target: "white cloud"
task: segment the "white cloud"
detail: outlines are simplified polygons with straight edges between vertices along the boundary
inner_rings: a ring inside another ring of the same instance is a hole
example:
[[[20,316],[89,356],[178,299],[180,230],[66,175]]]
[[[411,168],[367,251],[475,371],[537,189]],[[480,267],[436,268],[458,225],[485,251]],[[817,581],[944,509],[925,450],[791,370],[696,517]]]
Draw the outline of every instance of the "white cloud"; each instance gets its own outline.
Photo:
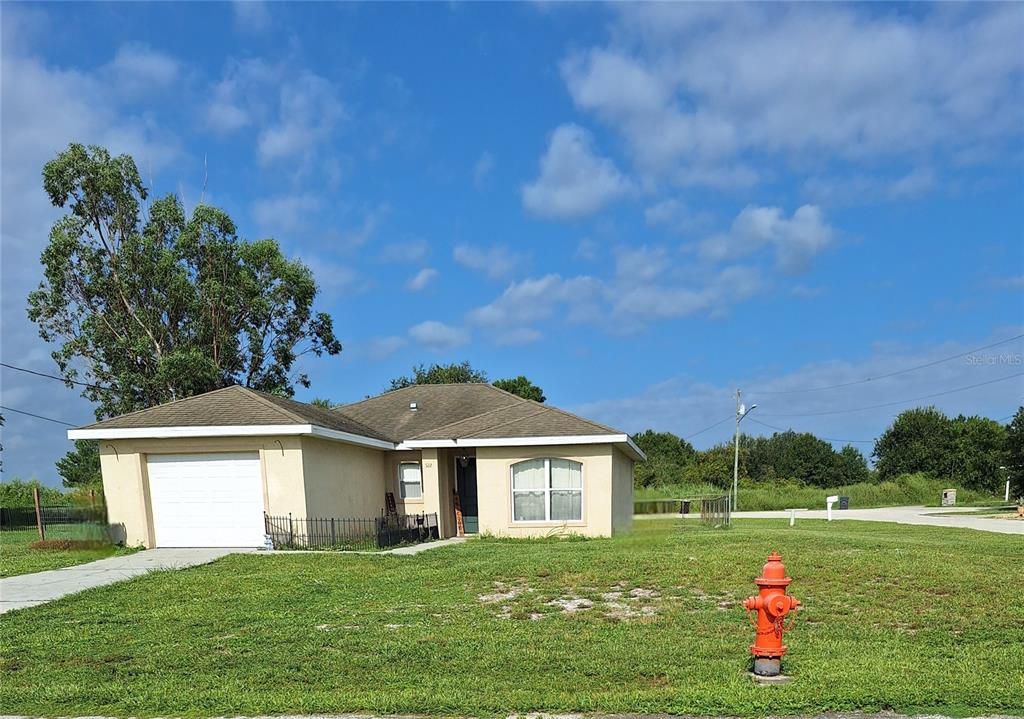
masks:
[[[181,69],[181,65],[178,60],[166,54],[139,43],[129,43],[121,46],[114,58],[105,68],[108,79],[119,93],[127,95],[138,95],[153,91],[161,90],[171,85],[178,79]]]
[[[420,291],[426,288],[434,278],[438,276],[438,271],[433,268],[423,268],[406,282],[406,288],[411,291]]]
[[[347,115],[345,107],[334,84],[314,72],[284,62],[272,64],[259,59],[229,60],[220,80],[211,87],[209,103],[205,110],[206,124],[218,132],[229,133],[251,126],[260,128],[256,140],[257,157],[262,165],[290,163],[301,167],[315,159],[317,150],[334,132]]]
[[[408,344],[408,342],[404,337],[396,336],[372,337],[367,344],[367,353],[371,359],[379,360],[384,359],[392,355]]]
[[[319,288],[327,299],[333,301],[345,296],[349,296],[366,291],[370,286],[370,282],[354,268],[335,259],[314,254],[305,251],[299,259],[311,269]]]
[[[232,4],[235,26],[245,32],[260,32],[267,29],[271,24],[272,20],[268,5],[260,0],[235,0]]]
[[[494,341],[497,346],[523,346],[534,343],[542,338],[542,334],[538,329],[527,327],[521,327],[519,328],[511,328],[497,332],[494,336]]]
[[[580,319],[590,315],[590,309],[599,298],[602,291],[601,283],[593,278],[585,276],[564,278],[556,274],[550,274],[542,277],[528,279],[512,283],[494,302],[471,311],[468,315],[468,322],[495,330],[502,330],[522,326],[551,317],[558,308],[566,311],[570,319]]]
[[[788,273],[797,273],[805,270],[812,259],[831,244],[835,232],[825,221],[820,208],[810,205],[804,205],[797,209],[789,219],[785,217],[781,208],[748,206],[736,217],[729,232],[716,235],[702,241],[697,248],[702,259],[714,262],[740,259],[769,246],[774,250],[777,268]]]
[[[558,127],[552,134],[549,145],[540,162],[540,177],[522,188],[523,208],[537,216],[555,219],[574,219],[593,214],[609,203],[630,192],[631,184],[610,159],[595,155],[591,133],[576,125],[568,124]]]
[[[495,168],[495,160],[493,155],[488,151],[484,151],[474,165],[473,172],[473,178],[474,186],[479,190],[484,188],[487,184]]]
[[[913,200],[926,195],[938,186],[938,181],[934,171],[925,167],[919,167],[897,176],[873,175],[858,173],[849,176],[815,175],[804,181],[802,188],[804,194],[819,203],[826,203],[831,206],[858,204],[868,202]]]
[[[345,113],[342,103],[337,99],[335,88],[325,79],[309,71],[304,71],[280,88],[280,109],[277,121],[260,132],[257,143],[258,155],[263,164],[306,157],[328,136]]]
[[[292,195],[282,195],[259,199],[253,204],[253,217],[262,229],[271,232],[277,231],[287,233],[293,233],[301,231],[309,227],[314,215],[321,206],[320,200],[309,192]]]
[[[430,320],[417,324],[409,329],[409,336],[416,343],[437,351],[450,350],[465,344],[469,338],[468,333],[463,329],[451,326],[438,321]]]
[[[711,225],[714,219],[713,215],[707,211],[693,211],[683,202],[674,198],[670,198],[658,202],[644,210],[645,222],[650,226],[665,226],[677,233],[684,234],[695,232],[705,229]]]
[[[688,184],[739,185],[756,181],[757,175],[739,161],[743,153],[754,152],[795,164],[818,161],[822,155],[854,162],[905,161],[915,166],[920,156],[932,153],[952,162],[963,156],[990,157],[1014,141],[1024,120],[1021,97],[1024,56],[1017,47],[1024,32],[1024,8],[1015,4],[932,5],[915,14],[879,12],[873,5],[801,4],[783,7],[763,4],[698,5],[679,3],[632,3],[620,5],[609,43],[573,53],[562,64],[562,74],[576,107],[593,114],[623,136],[636,167],[644,176]],[[905,190],[921,192],[919,180]]]
[[[453,259],[458,263],[468,268],[485,274],[492,279],[500,279],[509,275],[523,263],[524,257],[511,251],[507,246],[498,245],[487,248],[462,243],[455,246],[453,253]]]
[[[729,420],[734,409],[733,388],[742,387],[745,401],[759,406],[749,419],[788,429],[810,432],[838,440],[869,440],[855,445],[869,456],[873,441],[901,410],[932,404],[950,415],[975,414],[1000,419],[1014,412],[1024,391],[1024,383],[1018,378],[924,400],[842,414],[820,414],[911,399],[1009,376],[1006,366],[978,364],[959,358],[917,371],[905,373],[871,382],[821,391],[777,394],[793,390],[856,382],[939,360],[1021,333],[1021,328],[1007,328],[986,338],[916,347],[877,346],[867,357],[853,361],[824,359],[781,371],[752,369],[748,374],[714,386],[683,375],[655,383],[633,396],[592,402],[573,408],[582,414],[630,432],[651,428],[670,431],[685,437],[723,419]],[[728,440],[734,426],[728,421],[689,440],[698,448]],[[1024,351],[1024,343],[1019,341],[985,352],[1010,355]],[[744,427],[745,433],[770,435],[774,430],[755,423]],[[795,417],[781,415],[817,415]]]
[[[359,248],[366,244],[376,233],[384,219],[390,213],[390,207],[386,204],[382,204],[365,211],[362,221],[356,226],[345,229],[340,232],[337,239],[337,244],[348,250]]]
[[[379,259],[384,262],[416,264],[424,260],[430,252],[430,244],[425,239],[415,239],[410,241],[390,243],[382,248]]]

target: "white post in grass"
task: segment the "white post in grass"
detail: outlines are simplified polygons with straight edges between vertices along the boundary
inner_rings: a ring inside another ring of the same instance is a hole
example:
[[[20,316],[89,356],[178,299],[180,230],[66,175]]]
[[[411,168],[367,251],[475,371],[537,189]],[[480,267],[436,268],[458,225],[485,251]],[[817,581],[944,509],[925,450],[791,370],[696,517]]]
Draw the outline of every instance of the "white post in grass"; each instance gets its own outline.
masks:
[[[736,417],[734,443],[734,477],[733,490],[731,504],[731,512],[737,511],[738,475],[739,443],[739,439],[740,435],[739,430],[740,423],[743,418],[757,407],[755,403],[747,410],[740,401],[741,392],[738,388],[736,391]]]
[[[1008,477],[1005,483],[1004,502],[1009,502],[1010,481]],[[1000,469],[1005,473],[1007,469],[1005,466],[1000,466]]]

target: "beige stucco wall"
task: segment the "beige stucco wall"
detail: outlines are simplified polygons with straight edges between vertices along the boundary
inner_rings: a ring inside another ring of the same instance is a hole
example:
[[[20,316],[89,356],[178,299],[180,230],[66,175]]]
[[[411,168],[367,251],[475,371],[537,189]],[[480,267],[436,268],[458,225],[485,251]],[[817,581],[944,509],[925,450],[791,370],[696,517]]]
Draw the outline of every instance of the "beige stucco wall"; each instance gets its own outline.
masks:
[[[613,450],[612,465],[612,529],[614,534],[625,533],[631,531],[634,511],[633,498],[633,482],[634,460],[617,447]]]
[[[505,536],[541,536],[560,531],[588,536],[610,536],[613,531],[613,457],[614,449],[612,445],[573,445],[538,447],[480,447],[476,449],[478,485],[480,532]],[[583,517],[581,522],[546,522],[514,523],[512,519],[510,466],[515,463],[527,459],[547,457],[570,459],[583,464]]]
[[[307,517],[358,518],[372,518],[380,515],[385,503],[385,467],[384,454],[381,450],[310,437],[303,437],[301,443]]]

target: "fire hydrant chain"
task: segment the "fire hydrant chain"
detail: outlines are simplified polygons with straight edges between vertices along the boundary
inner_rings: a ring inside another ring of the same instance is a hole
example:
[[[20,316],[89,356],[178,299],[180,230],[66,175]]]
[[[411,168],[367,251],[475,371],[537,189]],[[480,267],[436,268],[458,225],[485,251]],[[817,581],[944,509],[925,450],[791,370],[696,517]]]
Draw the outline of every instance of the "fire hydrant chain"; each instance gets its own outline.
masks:
[[[745,600],[744,605],[755,626],[755,642],[751,647],[751,652],[755,658],[754,667],[755,674],[770,676],[778,675],[781,670],[781,659],[788,649],[782,642],[784,632],[790,629],[801,602],[786,592],[786,588],[793,580],[785,575],[785,568],[778,553],[773,552],[768,558],[761,575],[754,580],[759,588],[759,594]],[[756,622],[752,616],[756,609]],[[787,625],[786,616],[790,618]]]

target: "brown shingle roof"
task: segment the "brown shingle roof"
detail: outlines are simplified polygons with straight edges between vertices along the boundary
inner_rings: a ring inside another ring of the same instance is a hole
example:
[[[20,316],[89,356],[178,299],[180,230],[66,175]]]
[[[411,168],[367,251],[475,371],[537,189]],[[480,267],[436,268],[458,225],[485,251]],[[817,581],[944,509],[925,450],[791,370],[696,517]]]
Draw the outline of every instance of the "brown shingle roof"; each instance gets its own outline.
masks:
[[[551,406],[524,399],[488,384],[416,385],[329,410],[316,406],[238,386],[228,387],[94,423],[80,429],[116,429],[185,427],[309,424],[371,438],[398,443],[409,440],[480,439],[588,435],[621,435],[616,430]],[[412,402],[417,404],[417,411],[409,409]]]
[[[231,386],[104,420],[87,426],[81,429],[114,429],[189,426],[229,426],[295,424],[313,424],[331,429],[378,439],[385,439],[372,429],[350,418],[316,406],[238,386]]]
[[[487,384],[415,385],[334,409],[335,413],[341,413],[371,427],[395,441],[438,439],[561,436],[607,434],[622,434],[613,429],[553,407],[524,399]],[[411,401],[417,404],[417,411],[410,410]]]
[[[336,408],[332,411],[371,427],[379,433],[397,442],[409,439],[429,430],[494,410],[519,404],[526,401],[486,383],[414,385]],[[409,408],[413,401],[418,408],[415,412]]]

